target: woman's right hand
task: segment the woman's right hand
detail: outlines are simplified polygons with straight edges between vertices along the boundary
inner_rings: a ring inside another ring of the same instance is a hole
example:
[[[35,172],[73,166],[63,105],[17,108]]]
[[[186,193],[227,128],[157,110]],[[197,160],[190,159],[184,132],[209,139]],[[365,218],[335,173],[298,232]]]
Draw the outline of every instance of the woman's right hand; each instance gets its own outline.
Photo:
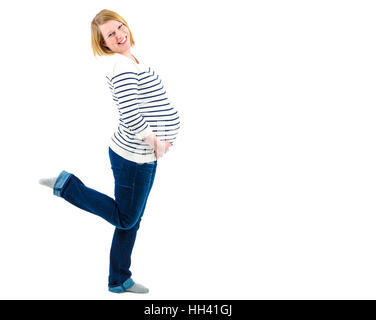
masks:
[[[154,149],[154,153],[157,159],[158,159],[164,155],[169,149],[169,148],[172,144],[166,141],[160,141],[153,132],[152,134],[151,134],[143,140],[145,142],[150,145]]]
[[[157,145],[155,149],[154,147],[154,152],[157,159],[158,159],[164,155],[169,149],[169,147],[172,145],[169,142],[165,141],[160,141],[158,138],[157,141]]]

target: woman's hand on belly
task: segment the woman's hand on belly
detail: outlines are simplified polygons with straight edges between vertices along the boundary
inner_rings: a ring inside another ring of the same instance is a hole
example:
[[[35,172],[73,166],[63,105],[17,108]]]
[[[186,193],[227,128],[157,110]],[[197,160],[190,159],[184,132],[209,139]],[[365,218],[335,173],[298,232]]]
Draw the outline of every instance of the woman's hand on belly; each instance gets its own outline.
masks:
[[[172,144],[170,142],[166,141],[160,141],[153,132],[152,134],[151,134],[143,140],[145,142],[150,145],[154,149],[154,153],[157,159],[158,159],[164,155],[169,149],[169,148]]]

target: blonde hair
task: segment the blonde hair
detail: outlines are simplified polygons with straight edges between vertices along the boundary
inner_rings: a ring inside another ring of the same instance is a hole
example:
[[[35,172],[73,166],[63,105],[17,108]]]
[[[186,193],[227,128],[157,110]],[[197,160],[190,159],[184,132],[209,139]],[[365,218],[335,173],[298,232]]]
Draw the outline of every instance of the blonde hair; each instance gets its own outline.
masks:
[[[99,55],[99,56],[110,55],[116,54],[104,45],[104,39],[100,30],[99,26],[111,20],[118,21],[122,23],[128,28],[130,36],[130,43],[133,48],[135,44],[132,33],[127,23],[120,15],[113,11],[105,9],[103,9],[95,16],[91,23],[91,44],[94,56]]]

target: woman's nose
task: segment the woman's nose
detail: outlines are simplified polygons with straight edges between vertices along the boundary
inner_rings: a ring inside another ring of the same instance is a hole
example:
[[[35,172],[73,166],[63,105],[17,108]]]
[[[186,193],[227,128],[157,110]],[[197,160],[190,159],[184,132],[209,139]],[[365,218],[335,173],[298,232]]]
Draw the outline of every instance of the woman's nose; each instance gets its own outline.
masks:
[[[122,35],[120,32],[116,31],[116,38],[119,42],[120,39],[121,41]]]

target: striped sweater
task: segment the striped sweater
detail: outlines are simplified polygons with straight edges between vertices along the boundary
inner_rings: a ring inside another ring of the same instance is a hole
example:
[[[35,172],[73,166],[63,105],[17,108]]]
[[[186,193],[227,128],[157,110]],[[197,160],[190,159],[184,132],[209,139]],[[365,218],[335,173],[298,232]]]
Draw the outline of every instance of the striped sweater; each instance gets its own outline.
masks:
[[[158,74],[150,67],[142,63],[138,64],[131,59],[119,54],[115,54],[111,59],[110,67],[107,73],[106,78],[113,99],[117,107],[119,114],[119,121],[117,129],[112,135],[109,143],[110,148],[116,153],[126,159],[134,162],[141,163],[151,162],[156,160],[153,148],[142,140],[153,132],[161,141],[174,142],[178,133],[180,126],[179,114],[175,109],[168,98],[162,81]]]

